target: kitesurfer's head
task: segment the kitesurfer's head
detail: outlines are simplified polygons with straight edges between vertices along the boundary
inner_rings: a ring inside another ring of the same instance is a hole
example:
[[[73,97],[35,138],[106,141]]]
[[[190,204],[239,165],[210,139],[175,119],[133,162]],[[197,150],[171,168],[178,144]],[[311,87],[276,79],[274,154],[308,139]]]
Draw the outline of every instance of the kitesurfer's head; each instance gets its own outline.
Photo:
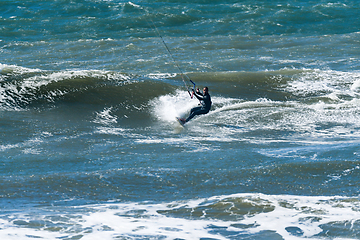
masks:
[[[203,92],[204,94],[208,93],[208,87],[204,87]]]

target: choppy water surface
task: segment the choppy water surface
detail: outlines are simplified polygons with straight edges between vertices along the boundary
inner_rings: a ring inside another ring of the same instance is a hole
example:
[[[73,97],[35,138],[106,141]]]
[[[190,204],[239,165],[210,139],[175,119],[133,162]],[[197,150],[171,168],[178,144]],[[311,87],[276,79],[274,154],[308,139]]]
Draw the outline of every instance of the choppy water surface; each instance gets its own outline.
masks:
[[[1,190],[0,235],[2,239],[302,239],[359,239],[359,181],[360,111],[359,32],[358,3],[354,1],[190,1],[41,1],[0,1],[0,158]],[[208,86],[214,104],[209,114],[195,118],[183,128],[175,121],[175,116],[186,116],[189,110],[199,102],[190,98],[176,64],[200,87]],[[176,62],[168,54],[159,34],[168,46]]]

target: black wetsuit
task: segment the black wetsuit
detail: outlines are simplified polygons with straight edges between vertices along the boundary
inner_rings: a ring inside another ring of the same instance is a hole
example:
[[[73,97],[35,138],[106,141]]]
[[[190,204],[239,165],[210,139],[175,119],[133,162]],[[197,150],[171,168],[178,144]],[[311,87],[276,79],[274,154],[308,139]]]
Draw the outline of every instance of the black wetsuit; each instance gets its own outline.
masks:
[[[196,98],[200,100],[200,105],[202,106],[192,108],[188,117],[185,121],[186,122],[187,122],[193,118],[194,116],[208,113],[210,111],[212,102],[211,103],[211,98],[209,94],[208,93],[204,94],[203,94],[199,92],[194,92],[194,94],[196,97]]]

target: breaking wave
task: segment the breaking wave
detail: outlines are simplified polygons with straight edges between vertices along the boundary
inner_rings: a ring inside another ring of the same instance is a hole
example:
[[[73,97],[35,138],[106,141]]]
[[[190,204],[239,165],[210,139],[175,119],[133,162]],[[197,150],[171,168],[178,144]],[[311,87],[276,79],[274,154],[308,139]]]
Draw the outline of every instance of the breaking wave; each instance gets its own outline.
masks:
[[[28,210],[22,213],[13,213],[7,214],[0,219],[1,228],[0,235],[6,238],[14,236],[24,239],[43,238],[105,238],[109,239],[120,238],[138,239],[142,238],[161,239],[167,238],[176,239],[201,239],[205,238],[218,239],[269,238],[299,239],[308,238],[312,239],[335,238],[349,238],[354,239],[360,234],[359,213],[359,199],[349,197],[301,196],[253,194],[234,194],[232,195],[216,196],[204,199],[158,203],[111,203],[63,208],[59,207],[43,209],[41,213],[32,210]],[[335,228],[341,231],[330,231]]]

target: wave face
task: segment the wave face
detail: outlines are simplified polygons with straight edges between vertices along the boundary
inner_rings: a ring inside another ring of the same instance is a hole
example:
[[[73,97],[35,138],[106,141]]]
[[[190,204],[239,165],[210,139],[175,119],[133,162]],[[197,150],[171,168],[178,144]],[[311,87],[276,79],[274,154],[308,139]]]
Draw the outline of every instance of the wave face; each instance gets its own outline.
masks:
[[[224,72],[188,73],[194,81],[201,85],[207,85],[214,94],[213,111],[205,118],[215,124],[252,128],[257,128],[261,127],[287,130],[293,128],[295,132],[301,133],[302,129],[315,134],[317,125],[329,125],[330,129],[351,124],[354,128],[348,131],[355,131],[357,127],[357,118],[359,90],[359,74],[327,70],[286,70],[259,72]],[[41,110],[56,108],[87,108],[91,114],[102,109],[112,109],[112,113],[118,116],[125,116],[130,117],[134,120],[148,119],[172,122],[177,115],[185,116],[190,108],[196,106],[197,102],[190,99],[179,76],[167,74],[140,76],[116,72],[92,70],[51,72],[35,69],[29,69],[13,66],[3,66],[0,85],[1,96],[0,107],[3,111],[36,109]]]
[[[69,108],[84,107],[89,108],[89,111],[95,111],[100,108],[109,107],[118,109],[118,114],[125,114],[130,115],[134,112],[142,113],[149,99],[171,90],[170,85],[158,80],[151,80],[117,72],[90,70],[82,70],[53,72],[38,70],[26,69],[14,66],[4,66],[2,70],[2,78],[0,90],[2,94],[0,108],[5,111],[20,111],[34,109],[44,110],[56,107]]]
[[[0,9],[0,239],[293,239],[359,239],[359,181],[360,111],[359,4],[356,0],[322,1],[250,1],[158,0],[154,1],[92,0],[30,0],[26,1],[1,1]],[[190,98],[187,90],[192,87],[188,80],[182,81],[181,70],[200,87],[209,86],[213,106],[208,114],[196,117],[183,127],[178,124],[174,117],[186,117],[191,108],[198,105],[198,100]]]

